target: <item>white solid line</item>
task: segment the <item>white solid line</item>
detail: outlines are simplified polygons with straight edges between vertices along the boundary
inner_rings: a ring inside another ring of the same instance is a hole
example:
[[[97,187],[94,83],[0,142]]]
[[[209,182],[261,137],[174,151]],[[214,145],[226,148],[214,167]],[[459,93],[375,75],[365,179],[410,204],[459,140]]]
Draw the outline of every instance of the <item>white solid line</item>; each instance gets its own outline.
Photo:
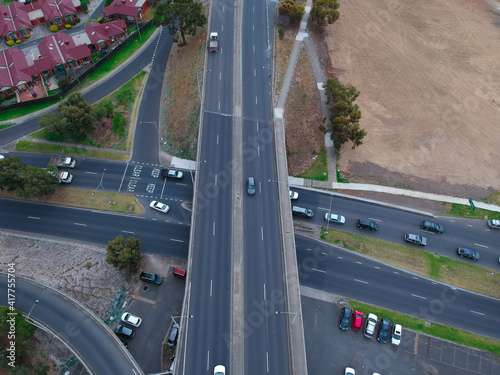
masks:
[[[215,236],[215,230],[216,224],[217,223],[213,222],[213,236]]]
[[[32,217],[30,216],[27,218],[31,219],[35,219],[40,220],[40,218],[38,217]]]
[[[312,270],[315,271],[319,272],[326,273],[326,271],[313,268]]]
[[[353,280],[361,283],[368,284],[368,282],[366,281],[355,279]]]
[[[124,233],[134,234],[134,232],[122,230],[123,234]]]
[[[424,299],[428,299],[425,297],[414,294],[411,294],[411,296],[415,296],[413,297]]]
[[[328,208],[318,207],[319,210],[323,210],[328,211],[330,210]]]
[[[395,274],[399,274],[399,272],[395,271],[392,272]]]
[[[486,314],[483,313],[471,310],[470,311],[470,312],[480,315],[484,316]]]
[[[179,242],[183,243],[185,241],[181,240],[175,239],[169,239],[172,241]]]
[[[488,246],[483,245],[475,243],[474,244],[474,245],[485,248],[488,248]]]
[[[94,175],[98,173],[94,172],[84,172],[87,174],[94,174]]]
[[[87,224],[77,223],[73,223],[76,225],[83,226],[87,226]]]
[[[263,296],[264,300],[268,299],[266,297],[266,285],[264,282],[263,287]]]
[[[418,280],[418,278],[413,276],[412,278]]]
[[[212,296],[213,286],[213,280],[211,280],[210,283],[210,296]]]
[[[377,266],[373,267],[376,269],[380,269],[381,268]]]
[[[264,241],[263,234],[263,227],[261,227],[261,240]]]
[[[369,218],[369,220],[380,222],[383,221],[381,219]]]
[[[269,374],[269,354],[270,353],[266,352],[266,363],[267,371]]]
[[[472,227],[472,225],[471,224],[467,224],[467,226]]]
[[[356,260],[356,264],[363,264],[361,262],[357,261]]]
[[[308,248],[305,249],[308,251],[312,251],[312,249]]]

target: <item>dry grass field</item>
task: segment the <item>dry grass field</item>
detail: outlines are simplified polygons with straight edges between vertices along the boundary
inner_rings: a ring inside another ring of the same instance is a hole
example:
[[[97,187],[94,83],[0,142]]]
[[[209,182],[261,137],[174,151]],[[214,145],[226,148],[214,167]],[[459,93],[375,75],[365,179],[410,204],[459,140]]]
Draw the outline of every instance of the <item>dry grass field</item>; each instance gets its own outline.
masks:
[[[344,147],[338,162],[339,168],[349,176],[351,181],[367,181],[434,192],[468,196],[486,196],[500,189],[500,18],[484,0],[422,0],[415,2],[400,0],[339,0],[341,16],[338,22],[327,28],[325,37],[334,73],[343,84],[353,84],[361,93],[357,101],[362,111],[361,127],[367,130],[368,134],[362,146],[353,151],[348,144]],[[493,3],[499,0],[488,0]]]

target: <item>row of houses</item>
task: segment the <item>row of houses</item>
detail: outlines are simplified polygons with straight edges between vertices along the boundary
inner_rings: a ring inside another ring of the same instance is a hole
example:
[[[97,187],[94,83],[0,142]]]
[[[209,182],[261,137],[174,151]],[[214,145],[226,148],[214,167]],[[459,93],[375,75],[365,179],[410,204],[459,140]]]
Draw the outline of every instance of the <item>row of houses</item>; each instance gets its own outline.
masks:
[[[146,0],[114,0],[110,6],[102,9],[109,21],[104,23],[91,22],[86,25],[85,32],[73,35],[68,35],[64,33],[57,33],[44,37],[38,46],[26,52],[11,48],[0,52],[0,95],[7,97],[20,93],[33,87],[33,82],[45,81],[50,77],[59,73],[68,72],[78,67],[92,62],[92,53],[105,49],[125,37],[127,27],[125,21],[136,22],[143,17],[146,5]],[[39,0],[32,3],[26,4],[12,3],[8,6],[0,7],[3,16],[13,10],[19,10],[23,7],[30,6],[30,26],[19,28],[26,23],[19,23],[20,15],[25,8],[17,16],[10,16],[9,20],[14,22],[16,28],[15,35],[26,35],[37,24],[42,23],[48,13],[36,12],[36,3],[43,3],[51,9],[55,7],[58,9],[57,17],[52,18],[51,23],[56,24],[60,21],[63,25],[70,19],[75,20],[76,13],[63,13],[81,9],[80,0]],[[6,26],[6,17],[0,17],[0,30],[4,30]],[[63,7],[62,3],[66,3],[67,7]],[[68,1],[73,7],[69,8]]]

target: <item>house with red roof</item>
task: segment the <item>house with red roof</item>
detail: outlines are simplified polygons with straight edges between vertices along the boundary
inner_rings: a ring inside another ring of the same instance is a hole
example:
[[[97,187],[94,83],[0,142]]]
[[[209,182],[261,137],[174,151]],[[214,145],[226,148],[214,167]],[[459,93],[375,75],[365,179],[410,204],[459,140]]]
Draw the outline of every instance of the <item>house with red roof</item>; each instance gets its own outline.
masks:
[[[64,72],[75,68],[87,62],[92,62],[90,48],[86,44],[80,45],[76,45],[72,37],[63,33],[58,33],[44,37],[38,47],[41,57],[46,57],[51,56],[55,62],[56,65],[54,67],[57,72]],[[34,61],[36,66],[37,60]]]
[[[95,50],[101,50],[106,48],[110,45],[120,40],[126,35],[126,31],[127,27],[125,21],[122,19],[104,23],[89,22],[86,26],[85,30]]]
[[[23,70],[27,68],[27,64],[24,53],[14,48],[12,49],[8,49],[0,52],[0,92],[4,97],[8,97],[16,93],[24,90],[28,88],[28,84],[33,78]]]
[[[103,11],[108,19],[123,19],[127,22],[137,22],[141,20],[144,16],[147,4],[147,0],[114,0],[108,7],[104,7]]]
[[[39,0],[22,5],[23,9],[29,14],[30,22],[34,25],[48,22],[51,24],[56,25],[59,29],[63,28],[68,21],[74,23],[78,12],[83,12],[81,5],[80,0]]]
[[[7,6],[0,6],[0,35],[7,43],[10,39],[15,42],[24,38],[29,38],[33,27],[28,16],[27,12],[23,9],[24,5],[17,2],[13,2]]]

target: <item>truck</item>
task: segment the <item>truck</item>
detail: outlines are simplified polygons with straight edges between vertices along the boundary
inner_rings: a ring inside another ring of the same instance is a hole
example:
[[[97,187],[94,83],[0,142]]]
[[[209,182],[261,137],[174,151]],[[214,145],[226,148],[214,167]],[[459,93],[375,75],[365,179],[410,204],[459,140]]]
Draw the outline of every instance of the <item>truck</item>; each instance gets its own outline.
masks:
[[[73,175],[71,173],[67,172],[58,172],[48,171],[49,175],[50,174],[61,183],[71,183],[73,179]]]
[[[74,168],[76,165],[76,160],[70,157],[55,157],[50,159],[49,164],[54,165],[58,167]]]
[[[218,34],[217,32],[213,32],[211,33],[210,34],[209,47],[209,51],[212,52],[217,52],[218,50],[218,41],[219,39]]]

